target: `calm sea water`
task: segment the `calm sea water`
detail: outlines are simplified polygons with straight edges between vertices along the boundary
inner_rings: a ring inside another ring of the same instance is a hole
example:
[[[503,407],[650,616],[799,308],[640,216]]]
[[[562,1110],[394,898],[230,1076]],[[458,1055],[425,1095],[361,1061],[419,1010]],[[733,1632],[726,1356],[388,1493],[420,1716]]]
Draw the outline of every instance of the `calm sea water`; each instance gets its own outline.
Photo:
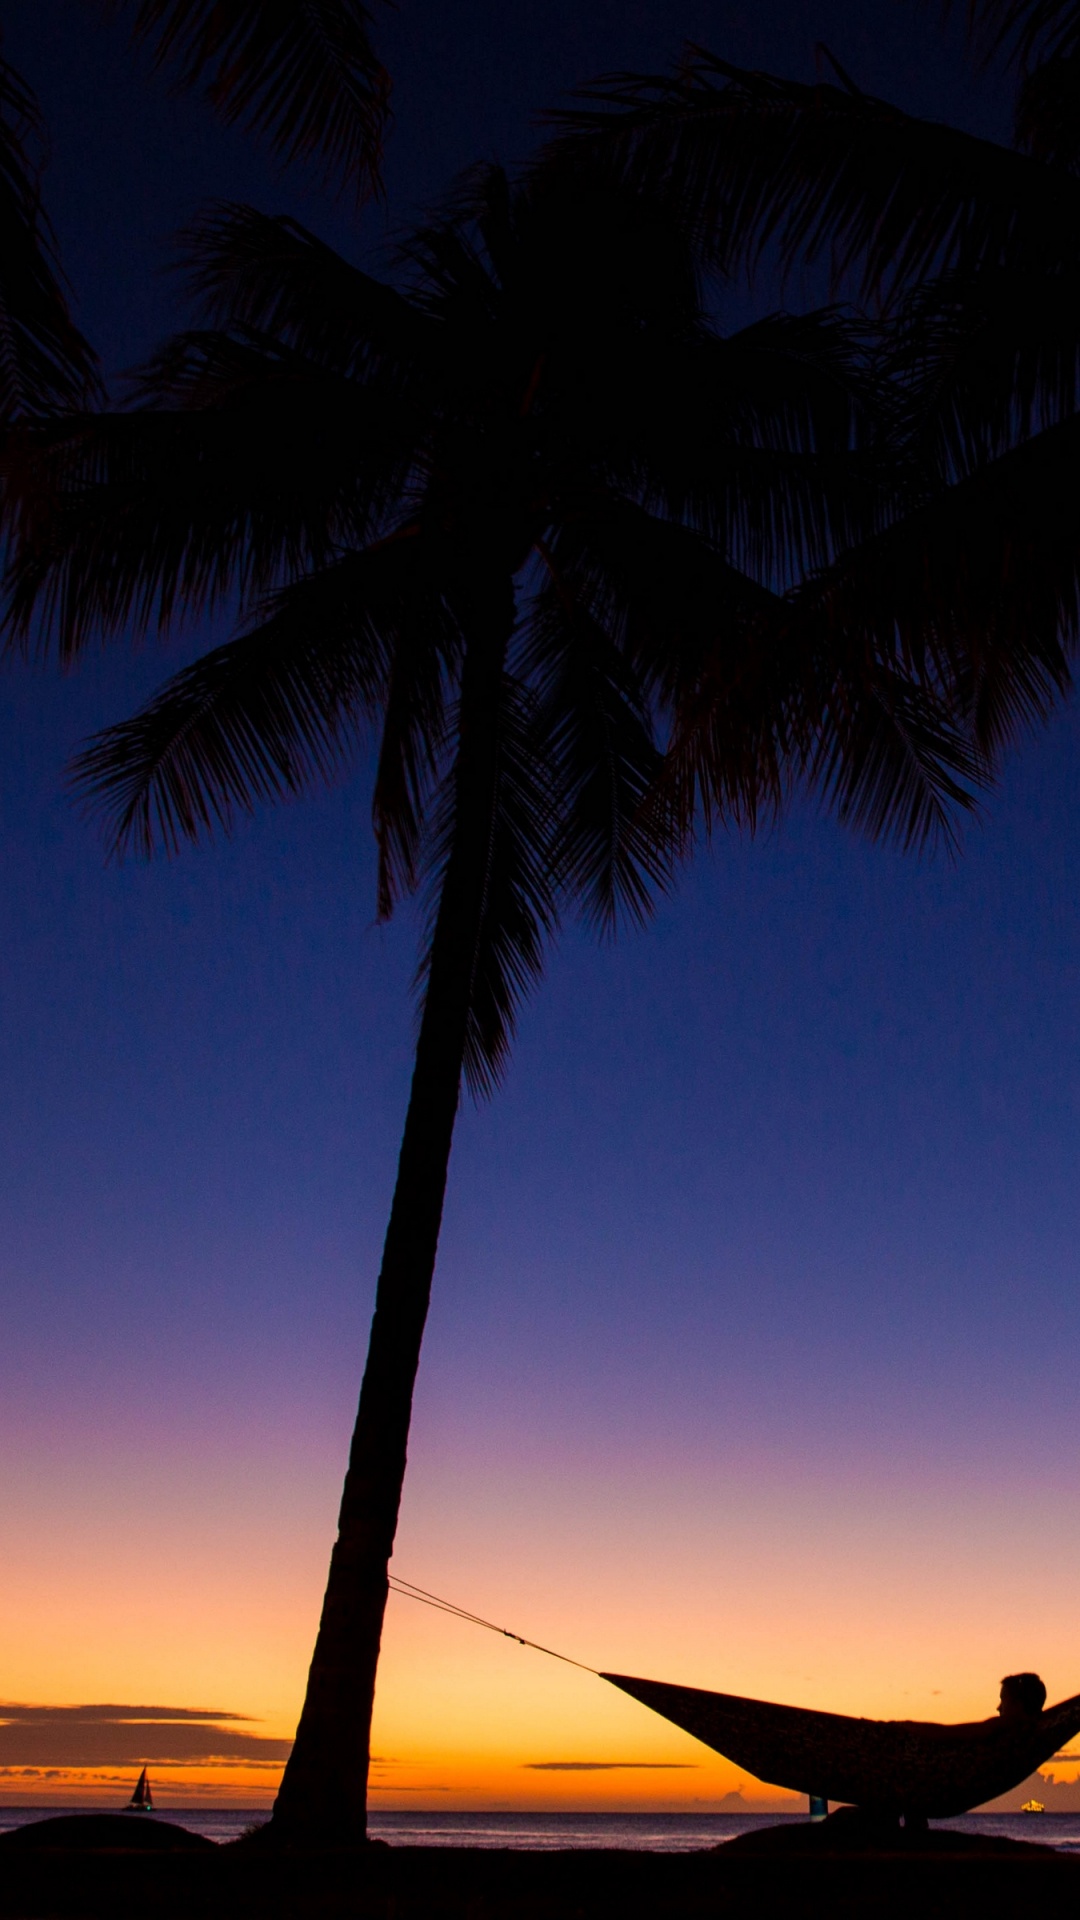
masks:
[[[461,1846],[542,1850],[605,1848],[684,1852],[712,1847],[756,1827],[778,1823],[776,1816],[729,1814],[580,1814],[460,1813],[414,1810],[406,1812],[373,1812],[370,1831],[395,1845]],[[1080,1853],[1080,1813],[1040,1815],[971,1815],[934,1825],[966,1832],[1035,1839],[1065,1851]],[[232,1839],[266,1817],[265,1810],[161,1808],[161,1816],[221,1843]],[[107,1808],[0,1807],[0,1832],[64,1812],[118,1811],[115,1803]],[[783,1816],[794,1823],[800,1816]]]

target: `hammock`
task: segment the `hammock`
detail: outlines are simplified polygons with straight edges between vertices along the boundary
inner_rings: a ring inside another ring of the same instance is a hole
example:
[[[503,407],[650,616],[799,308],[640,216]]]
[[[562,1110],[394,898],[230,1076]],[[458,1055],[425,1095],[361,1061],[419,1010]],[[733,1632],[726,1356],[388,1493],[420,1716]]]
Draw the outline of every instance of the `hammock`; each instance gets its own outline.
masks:
[[[804,1794],[884,1812],[942,1818],[958,1815],[997,1797],[1022,1782],[1080,1730],[1080,1694],[1037,1714],[953,1725],[907,1721],[878,1721],[837,1715],[609,1673],[600,1676],[764,1782]]]
[[[766,1783],[815,1798],[849,1804],[891,1815],[950,1818],[984,1804],[1021,1783],[1080,1731],[1080,1694],[1037,1714],[957,1724],[859,1719],[609,1673],[597,1674]],[[595,1669],[500,1626],[393,1575],[391,1590],[595,1675]]]

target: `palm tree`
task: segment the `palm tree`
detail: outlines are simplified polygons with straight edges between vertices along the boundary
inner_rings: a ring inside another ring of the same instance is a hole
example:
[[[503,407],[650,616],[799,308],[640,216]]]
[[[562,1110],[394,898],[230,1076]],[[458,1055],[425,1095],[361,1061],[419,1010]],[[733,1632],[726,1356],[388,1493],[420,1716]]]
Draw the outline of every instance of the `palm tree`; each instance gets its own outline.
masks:
[[[294,223],[240,207],[223,208],[192,237],[192,270],[207,324],[172,340],[143,374],[130,407],[37,432],[15,521],[10,626],[24,639],[39,621],[70,660],[94,633],[164,628],[229,604],[239,633],[176,675],[142,712],[93,740],[77,767],[116,848],[176,847],[266,800],[331,776],[371,738],[379,912],[423,886],[429,899],[415,1065],[338,1530],[303,1712],[271,1827],[286,1838],[362,1838],[372,1698],[414,1390],[462,1081],[487,1094],[505,1065],[518,1003],[537,979],[562,907],[574,901],[599,929],[646,916],[697,811],[750,821],[805,776],[874,826],[917,838],[945,823],[979,771],[965,743],[896,659],[788,643],[784,579],[826,561],[873,521],[875,419],[859,387],[860,341],[832,314],[771,317],[725,338],[708,317],[693,251],[679,225],[635,195],[538,181],[515,186],[497,168],[474,175],[444,212],[410,238],[396,264],[397,284],[369,276]],[[664,728],[675,749],[661,779]]]
[[[741,69],[696,48],[673,77],[623,75],[587,91],[587,104],[564,116],[547,163],[638,190],[678,210],[715,266],[731,271],[771,258],[783,267],[827,265],[837,285],[854,285],[877,311],[885,340],[882,374],[893,397],[892,442],[896,481],[890,513],[801,590],[791,611],[808,637],[826,630],[856,649],[896,648],[915,673],[933,680],[980,752],[992,757],[1026,724],[1046,714],[1067,689],[1078,618],[1080,527],[1074,508],[1080,445],[1080,11],[1076,0],[969,0],[969,23],[984,52],[1006,51],[1018,77],[1013,145],[1005,146],[917,117],[862,92],[834,60],[835,81],[807,85]]]

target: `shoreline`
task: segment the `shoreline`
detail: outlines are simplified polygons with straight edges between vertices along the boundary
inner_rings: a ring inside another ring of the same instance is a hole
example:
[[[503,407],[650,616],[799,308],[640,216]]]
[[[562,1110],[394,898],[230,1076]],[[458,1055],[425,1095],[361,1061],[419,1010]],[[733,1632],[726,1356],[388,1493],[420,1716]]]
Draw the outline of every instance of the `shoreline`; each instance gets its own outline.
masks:
[[[1080,1902],[1080,1860],[1045,1846],[936,1830],[922,1843],[877,1852],[825,1848],[821,1828],[793,1821],[780,1828],[780,1847],[761,1846],[767,1831],[709,1850],[679,1853],[598,1849],[534,1851],[495,1848],[382,1846],[352,1851],[271,1854],[257,1847],[199,1844],[191,1851],[168,1853],[127,1849],[39,1851],[8,1836],[0,1844],[0,1917],[7,1920],[192,1920],[416,1920],[607,1920],[640,1914],[654,1920],[755,1920],[775,1914],[799,1920],[967,1920],[1025,1920],[1056,1902],[1068,1913]]]

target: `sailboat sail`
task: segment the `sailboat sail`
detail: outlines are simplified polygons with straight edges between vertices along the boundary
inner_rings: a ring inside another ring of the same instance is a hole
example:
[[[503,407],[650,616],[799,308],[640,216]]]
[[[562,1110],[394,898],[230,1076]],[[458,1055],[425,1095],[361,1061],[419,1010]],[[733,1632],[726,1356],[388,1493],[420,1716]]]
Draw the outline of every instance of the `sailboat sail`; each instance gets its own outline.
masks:
[[[153,1801],[146,1767],[144,1766],[128,1806],[128,1810],[145,1811],[153,1809]]]

